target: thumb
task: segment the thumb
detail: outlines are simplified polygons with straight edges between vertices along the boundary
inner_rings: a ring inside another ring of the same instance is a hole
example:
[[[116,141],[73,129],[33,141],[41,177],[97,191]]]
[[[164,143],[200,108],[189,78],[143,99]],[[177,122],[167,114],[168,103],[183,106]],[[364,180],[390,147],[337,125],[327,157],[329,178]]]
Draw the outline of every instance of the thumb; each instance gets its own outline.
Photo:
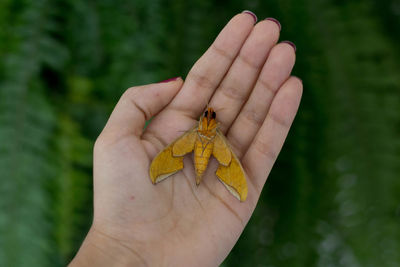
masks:
[[[145,122],[158,113],[165,107],[167,106],[182,87],[183,81],[181,77],[177,77],[162,82],[141,86],[131,87],[124,92],[113,111],[101,135],[112,135],[112,138],[119,138],[128,134],[132,134],[138,137],[140,137],[144,128]]]

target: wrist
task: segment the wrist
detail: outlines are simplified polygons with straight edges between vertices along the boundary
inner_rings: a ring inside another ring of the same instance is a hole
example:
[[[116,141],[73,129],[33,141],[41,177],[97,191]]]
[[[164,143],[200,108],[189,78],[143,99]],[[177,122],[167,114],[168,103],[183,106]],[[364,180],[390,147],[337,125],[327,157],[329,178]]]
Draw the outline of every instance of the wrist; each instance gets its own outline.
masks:
[[[71,267],[100,266],[147,266],[147,264],[138,252],[114,238],[96,230],[92,227],[89,232],[75,257],[69,265]]]

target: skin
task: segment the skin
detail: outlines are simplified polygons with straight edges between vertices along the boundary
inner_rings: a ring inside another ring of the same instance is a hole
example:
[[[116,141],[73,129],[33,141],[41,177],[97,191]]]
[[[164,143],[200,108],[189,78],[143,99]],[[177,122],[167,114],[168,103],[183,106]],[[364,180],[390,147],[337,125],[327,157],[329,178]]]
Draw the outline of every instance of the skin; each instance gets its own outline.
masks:
[[[290,75],[295,59],[295,50],[288,43],[277,43],[280,29],[273,21],[263,20],[255,24],[252,15],[242,12],[232,18],[201,58],[194,65],[184,81],[180,78],[173,81],[129,88],[121,97],[94,146],[94,217],[92,226],[79,251],[69,266],[218,266],[233,248],[255,208],[262,189],[287,135],[298,108],[302,93],[302,83],[300,79]],[[196,186],[192,157],[185,157],[183,170],[156,185],[151,184],[148,172],[151,161],[165,146],[196,124],[207,103],[216,111],[221,131],[225,134],[246,171],[249,192],[246,202],[240,202],[230,194],[214,174],[217,167],[216,159],[211,159],[200,185]],[[145,121],[155,116],[147,128],[143,130]]]

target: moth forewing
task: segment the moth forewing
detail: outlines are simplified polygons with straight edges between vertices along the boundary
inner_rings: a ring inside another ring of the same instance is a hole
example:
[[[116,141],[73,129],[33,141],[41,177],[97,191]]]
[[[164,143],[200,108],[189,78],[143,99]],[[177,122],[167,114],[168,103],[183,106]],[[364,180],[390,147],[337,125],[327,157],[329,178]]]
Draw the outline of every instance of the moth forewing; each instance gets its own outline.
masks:
[[[221,132],[217,129],[216,134],[213,140],[214,141],[213,154],[213,155],[221,165],[228,166],[231,161],[232,155],[231,149],[229,145]]]
[[[193,127],[192,129],[181,136],[169,145],[158,154],[153,160],[150,166],[150,177],[153,183],[154,184],[159,182],[167,178],[183,168],[183,157],[184,155],[193,151],[196,134],[196,127]]]
[[[197,129],[198,128],[194,127],[189,131],[187,132],[179,138],[173,143],[173,156],[177,157],[180,156],[184,156],[184,155],[193,151],[195,143],[197,136]]]
[[[175,173],[183,168],[183,157],[173,157],[172,152],[173,144],[171,144],[163,150],[155,157],[150,166],[150,176],[151,180],[154,184],[161,181]]]

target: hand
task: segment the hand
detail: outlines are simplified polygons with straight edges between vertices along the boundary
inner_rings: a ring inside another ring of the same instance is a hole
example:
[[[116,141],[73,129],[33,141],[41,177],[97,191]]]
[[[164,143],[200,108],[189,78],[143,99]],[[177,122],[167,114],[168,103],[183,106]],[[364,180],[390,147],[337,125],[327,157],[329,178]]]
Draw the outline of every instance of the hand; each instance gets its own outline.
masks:
[[[124,93],[111,115],[103,131],[96,142],[94,152],[94,217],[92,226],[80,250],[71,265],[110,266],[122,265],[139,266],[217,266],[224,260],[240,236],[256,205],[264,184],[282,146],[298,108],[302,92],[302,83],[300,79],[289,76],[295,61],[295,49],[287,43],[277,44],[280,30],[278,25],[270,20],[264,20],[254,25],[253,17],[248,13],[241,13],[232,18],[203,56],[193,66],[184,83],[180,77],[172,81],[130,88]],[[201,183],[196,187],[192,158],[186,156],[184,169],[154,186],[149,177],[149,166],[154,156],[167,145],[194,125],[208,103],[216,111],[221,130],[230,142],[236,155],[240,158],[247,175],[248,197],[244,203],[232,196],[214,174],[218,163],[212,159]],[[147,128],[143,130],[146,121],[155,116]]]

